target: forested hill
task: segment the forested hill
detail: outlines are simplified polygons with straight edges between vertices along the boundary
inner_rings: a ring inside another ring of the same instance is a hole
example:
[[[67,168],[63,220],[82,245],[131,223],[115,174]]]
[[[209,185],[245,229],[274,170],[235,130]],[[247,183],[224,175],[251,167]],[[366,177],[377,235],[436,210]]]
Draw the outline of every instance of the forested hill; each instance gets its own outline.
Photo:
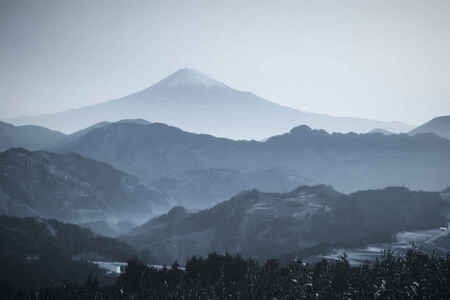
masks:
[[[204,256],[213,251],[235,253],[262,260],[297,253],[312,253],[319,248],[364,246],[372,242],[390,241],[397,232],[408,230],[435,228],[445,223],[445,216],[449,209],[449,203],[444,202],[438,192],[418,192],[399,187],[362,191],[348,195],[340,193],[327,185],[302,186],[288,193],[265,193],[254,190],[243,192],[211,208],[192,213],[180,207],[174,208],[166,214],[152,219],[120,238],[136,247],[151,263],[169,264],[176,260],[182,263],[192,256]]]
[[[93,233],[89,230],[76,225],[62,223],[55,220],[48,220],[32,218],[20,218],[5,216],[0,216],[0,262],[2,269],[0,280],[2,284],[8,284],[20,288],[36,288],[62,284],[66,279],[75,282],[84,282],[90,273],[95,274],[98,278],[103,277],[103,273],[94,265],[86,261],[91,260],[113,260],[124,261],[132,257],[135,253],[131,247],[113,239],[100,236]]]

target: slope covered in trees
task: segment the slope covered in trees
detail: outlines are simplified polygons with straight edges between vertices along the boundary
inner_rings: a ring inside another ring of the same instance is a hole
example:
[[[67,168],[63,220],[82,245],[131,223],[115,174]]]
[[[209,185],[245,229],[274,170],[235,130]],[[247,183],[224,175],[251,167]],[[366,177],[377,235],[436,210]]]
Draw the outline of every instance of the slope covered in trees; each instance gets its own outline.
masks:
[[[90,273],[95,274],[98,278],[103,278],[103,273],[94,265],[87,260],[117,260],[122,261],[126,260],[134,255],[134,251],[130,246],[115,240],[97,235],[87,229],[71,224],[62,223],[55,220],[49,220],[30,218],[20,218],[5,216],[0,216],[0,264],[2,269],[0,277],[0,282],[19,289],[47,287],[61,284],[67,280],[80,283],[85,281]]]
[[[400,231],[434,228],[441,226],[444,222],[449,203],[442,200],[440,193],[428,192],[416,192],[398,186],[379,190],[362,191],[347,195],[337,192],[331,186],[318,185],[316,186],[302,186],[288,193],[265,193],[255,190],[243,192],[211,208],[192,213],[179,207],[136,228],[121,238],[140,251],[149,262],[161,264],[169,264],[175,260],[183,263],[193,255],[202,256],[214,251],[221,253],[238,253],[246,257],[250,256],[262,260],[269,258],[295,254],[304,255],[334,247],[354,247],[376,242],[389,241]]]

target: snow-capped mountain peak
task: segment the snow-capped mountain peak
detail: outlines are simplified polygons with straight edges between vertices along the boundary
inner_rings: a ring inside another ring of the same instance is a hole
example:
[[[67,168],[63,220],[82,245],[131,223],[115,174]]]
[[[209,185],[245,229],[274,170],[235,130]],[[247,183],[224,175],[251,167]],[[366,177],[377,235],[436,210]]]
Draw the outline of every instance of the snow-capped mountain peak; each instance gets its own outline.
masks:
[[[158,87],[173,88],[198,87],[226,87],[226,85],[216,80],[211,78],[204,74],[196,70],[189,68],[184,68],[179,70],[160,81],[154,86]]]

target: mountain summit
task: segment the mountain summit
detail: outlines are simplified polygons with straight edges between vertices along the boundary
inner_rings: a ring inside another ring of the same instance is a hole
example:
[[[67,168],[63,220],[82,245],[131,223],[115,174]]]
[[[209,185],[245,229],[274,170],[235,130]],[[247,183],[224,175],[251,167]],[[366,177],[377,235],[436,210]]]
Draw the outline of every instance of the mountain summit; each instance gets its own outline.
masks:
[[[374,128],[381,128],[395,132],[411,130],[407,125],[393,122],[389,123],[363,119],[340,117],[304,112],[280,105],[260,97],[252,93],[236,90],[193,69],[186,68],[177,71],[150,87],[124,97],[99,104],[53,114],[21,118],[13,121],[17,124],[35,124],[67,132],[73,132],[93,125],[103,121],[116,121],[124,119],[142,119],[169,124],[191,132],[211,134],[217,136],[238,139],[262,139],[285,132],[300,124],[305,124],[313,128],[320,128],[328,131],[347,132],[366,132]]]
[[[227,88],[226,85],[216,80],[211,78],[204,74],[194,69],[188,68],[183,68],[170,75],[157,83],[153,87],[164,88],[176,88],[199,87],[204,87],[208,88],[213,87],[222,87]]]

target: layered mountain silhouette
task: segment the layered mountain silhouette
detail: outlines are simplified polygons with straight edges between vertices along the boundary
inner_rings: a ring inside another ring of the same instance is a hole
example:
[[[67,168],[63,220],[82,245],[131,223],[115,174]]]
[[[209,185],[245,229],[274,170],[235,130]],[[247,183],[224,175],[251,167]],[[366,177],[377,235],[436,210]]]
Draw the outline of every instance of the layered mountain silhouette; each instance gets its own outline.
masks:
[[[389,123],[355,118],[336,117],[313,113],[304,112],[276,104],[249,92],[238,91],[193,69],[184,68],[178,71],[150,87],[143,90],[124,97],[99,104],[58,113],[31,117],[25,117],[12,120],[17,124],[34,124],[70,133],[93,125],[102,121],[117,121],[123,119],[133,119],[140,118],[156,122],[171,124],[192,132],[212,134],[216,136],[243,139],[261,139],[284,132],[299,124],[306,124],[314,128],[320,128],[330,131],[347,132],[351,131],[360,132],[366,132],[374,128],[381,128],[395,132],[411,130],[410,126],[396,122]]]
[[[113,218],[117,219],[138,216],[142,218],[147,218],[166,205],[165,199],[158,192],[150,190],[139,183],[138,179],[114,168],[104,163],[84,158],[77,154],[57,154],[46,152],[32,152],[20,148],[16,148],[0,153],[0,214],[20,216],[37,216],[47,218],[54,218],[78,223]]]
[[[0,122],[0,151],[6,150],[10,148],[20,147],[25,148],[31,150],[36,150],[51,146],[62,140],[65,135],[59,132],[42,127],[36,126],[15,126],[11,124],[3,122]]]
[[[450,139],[450,116],[442,116],[434,118],[433,119],[429,121],[410,131],[410,134],[429,133],[433,133],[437,135],[445,138]]]
[[[70,137],[51,151],[78,153],[86,157],[106,162],[128,173],[138,176],[144,183],[177,193],[182,190],[185,195],[193,194],[186,189],[199,189],[198,195],[208,190],[208,186],[221,185],[227,193],[220,192],[216,199],[210,201],[217,203],[242,190],[242,187],[251,188],[257,187],[265,191],[285,191],[303,183],[324,183],[333,185],[340,191],[349,192],[361,189],[378,188],[392,185],[405,186],[415,189],[440,190],[448,186],[450,179],[450,141],[431,134],[411,136],[406,134],[396,135],[341,133],[330,134],[322,130],[313,130],[306,126],[295,127],[287,133],[269,138],[265,142],[232,140],[208,135],[190,133],[174,127],[158,123],[145,123],[129,120],[125,122],[111,123],[92,128],[80,136]],[[237,184],[233,183],[234,176],[240,180]],[[200,181],[192,184],[196,177]],[[267,170],[280,170],[273,173]],[[270,189],[264,188],[267,183]]]
[[[348,195],[339,193],[329,186],[320,185],[316,186],[302,186],[288,193],[264,193],[254,190],[240,193],[231,199],[209,209],[192,213],[181,207],[175,207],[165,215],[152,219],[121,238],[135,247],[152,262],[169,263],[175,260],[183,262],[189,257],[196,255],[203,256],[215,251],[222,253],[235,253],[256,258],[280,257],[302,252],[323,250],[330,246],[354,246],[376,241],[389,240],[393,233],[403,230],[434,227],[444,220],[441,211],[445,205],[437,192],[414,192],[404,188],[388,188],[381,190],[363,191]]]

